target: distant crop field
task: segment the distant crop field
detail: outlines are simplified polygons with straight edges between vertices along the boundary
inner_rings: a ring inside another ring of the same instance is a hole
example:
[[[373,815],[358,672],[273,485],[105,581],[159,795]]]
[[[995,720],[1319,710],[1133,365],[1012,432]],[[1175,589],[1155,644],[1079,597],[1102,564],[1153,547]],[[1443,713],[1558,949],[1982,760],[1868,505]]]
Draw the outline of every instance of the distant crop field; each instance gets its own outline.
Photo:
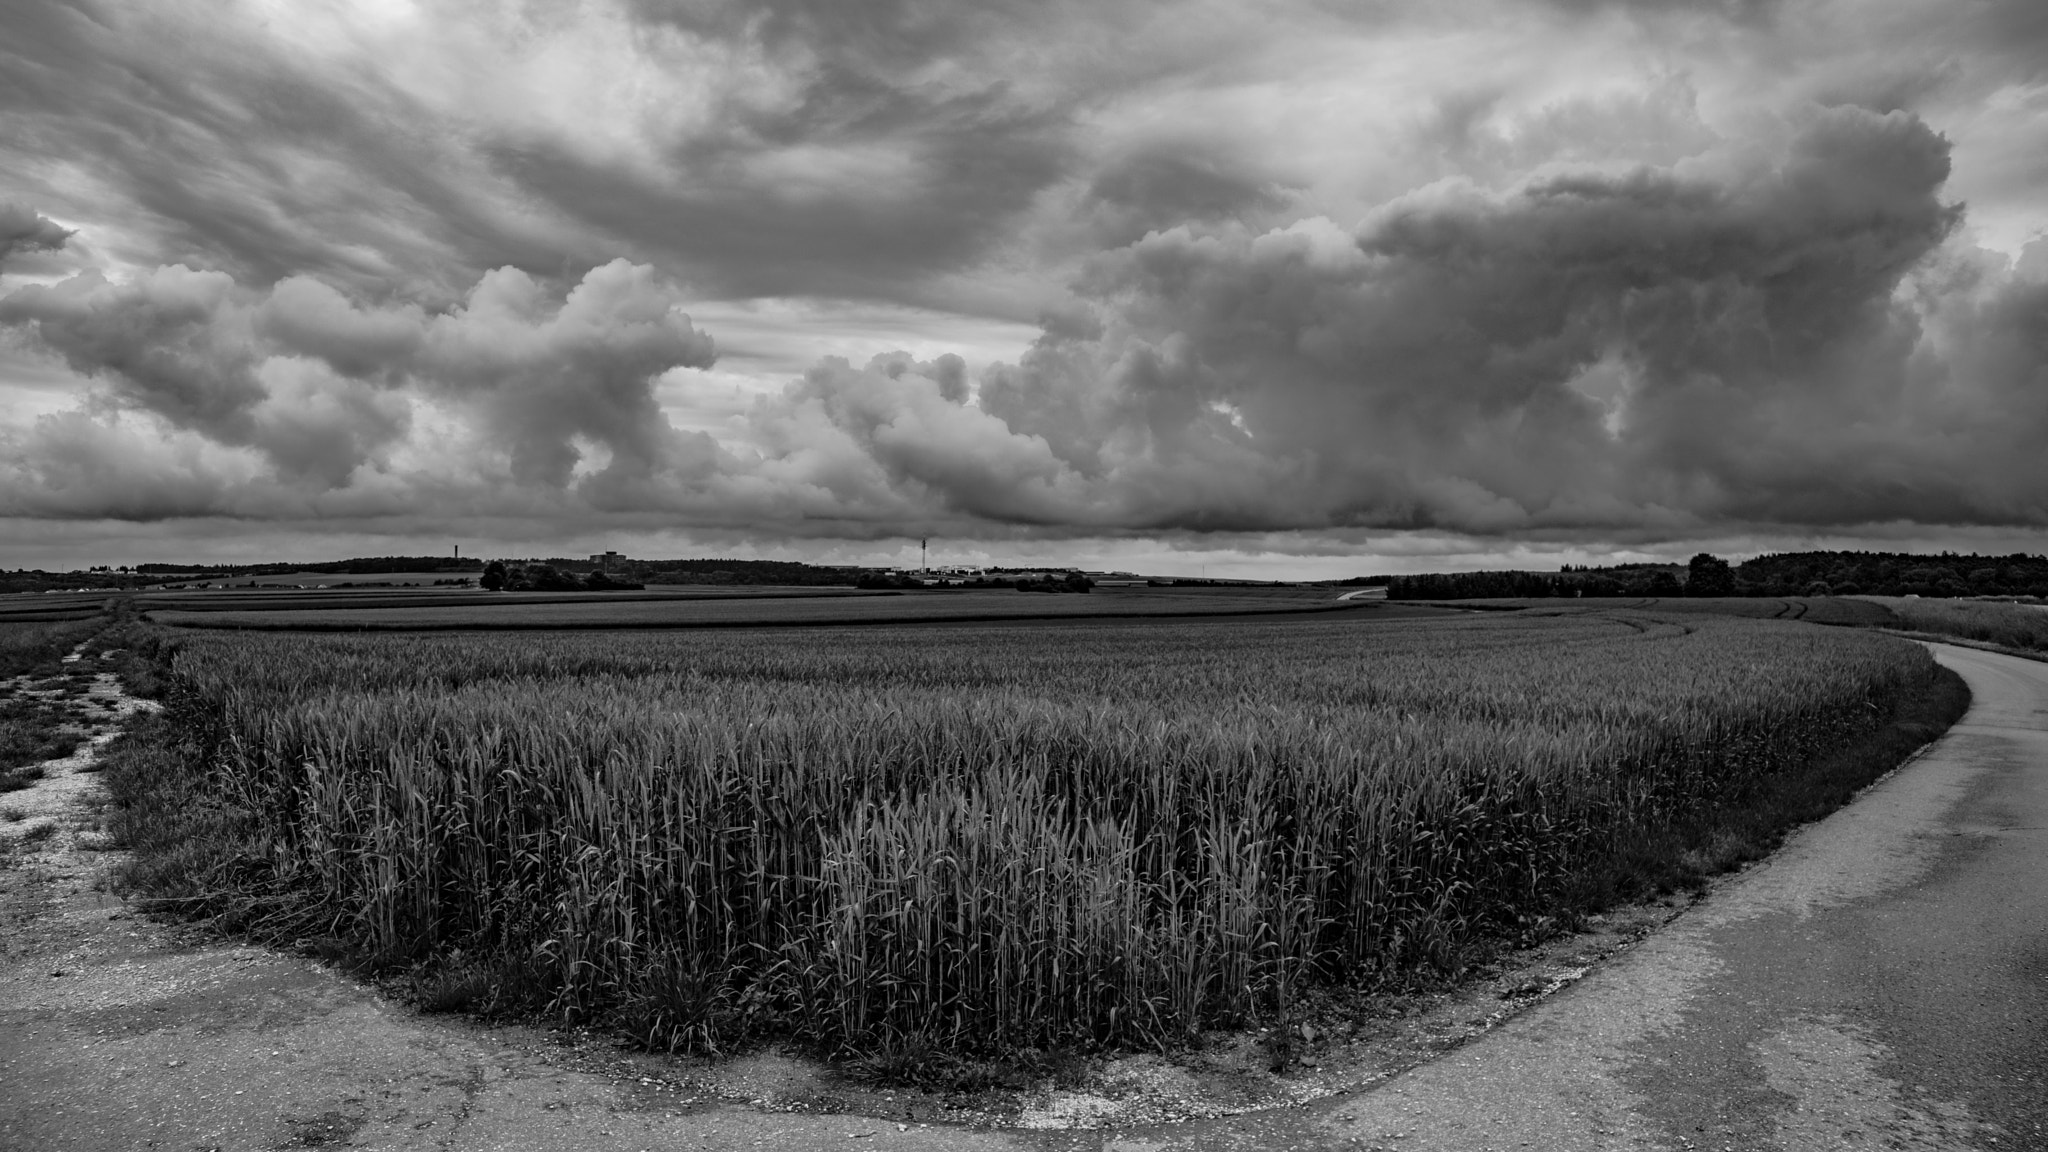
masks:
[[[333,588],[282,590],[265,588],[221,590],[151,591],[138,597],[138,607],[148,610],[215,612],[337,611],[363,609],[472,607],[498,609],[537,604],[619,604],[709,600],[752,600],[802,598],[836,598],[878,595],[846,588],[747,586],[664,586],[635,591],[581,592],[494,592],[445,586],[441,588]]]
[[[1885,626],[1897,623],[1895,617],[1884,605],[1862,597],[1732,597],[1724,598],[1560,598],[1480,599],[1439,602],[1444,606],[1474,611],[1527,611],[1560,614],[1596,614],[1623,610],[1672,615],[1710,615],[1765,619],[1798,620],[1816,624]]]
[[[53,622],[87,619],[99,615],[118,594],[106,591],[83,593],[27,593],[0,595],[0,622]]]
[[[161,587],[197,587],[227,584],[236,587],[291,589],[300,586],[311,588],[347,586],[356,587],[435,587],[437,582],[468,580],[473,585],[482,574],[482,568],[474,570],[449,570],[379,573],[340,573],[307,571],[258,575],[195,575],[184,577],[153,577],[166,582]],[[443,582],[442,587],[457,586]]]
[[[1877,634],[1776,621],[1652,613],[1374,618],[1366,611],[1272,621],[604,634],[316,635],[195,630],[172,634],[183,715],[205,747],[176,801],[251,846],[192,887],[259,885],[251,908],[299,907],[300,923],[346,938],[381,964],[439,972],[448,996],[613,1025],[658,1048],[720,1049],[759,1035],[791,1036],[847,1052],[924,1042],[958,1048],[1183,1044],[1201,1028],[1272,1018],[1306,987],[1455,964],[1468,941],[1525,924],[1643,830],[1743,795],[1875,726],[1937,674],[1923,646]],[[1099,605],[1107,596],[1010,596],[1015,601]]]
[[[48,623],[87,620],[97,618],[101,613],[95,608],[86,607],[67,610],[57,610],[41,612],[33,612],[21,611],[0,613],[0,626],[25,623]]]
[[[1329,590],[1263,589],[1115,589],[1083,594],[1024,593],[1011,590],[866,593],[747,594],[649,597],[634,593],[555,596],[530,600],[469,598],[437,603],[331,605],[317,600],[235,609],[216,602],[197,610],[164,606],[151,611],[152,621],[172,626],[303,631],[392,631],[566,629],[637,629],[892,623],[1094,617],[1162,616],[1317,611],[1429,614],[1437,610],[1338,602]]]

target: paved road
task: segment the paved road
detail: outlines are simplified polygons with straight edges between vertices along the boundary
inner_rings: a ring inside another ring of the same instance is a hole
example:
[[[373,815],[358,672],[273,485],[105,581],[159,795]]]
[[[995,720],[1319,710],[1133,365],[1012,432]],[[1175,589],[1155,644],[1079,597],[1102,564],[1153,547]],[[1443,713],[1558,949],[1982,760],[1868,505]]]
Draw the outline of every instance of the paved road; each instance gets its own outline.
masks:
[[[1840,812],[1800,833],[1767,863],[1742,875],[1636,951],[1492,1036],[1349,1104],[1294,1126],[1303,1148],[1317,1135],[1406,1150],[1547,1149],[2009,1149],[2048,1150],[2048,664],[1938,644],[1936,656],[1968,681],[1974,701],[1966,718],[1920,757]]]
[[[1618,960],[1478,1042],[1358,1096],[1209,1124],[1116,1133],[980,1132],[833,1116],[767,1115],[742,1106],[681,1101],[645,1084],[586,1068],[505,1034],[417,1020],[304,962],[243,947],[181,947],[93,890],[94,858],[73,844],[3,883],[8,951],[0,960],[0,1150],[254,1149],[335,1144],[388,1149],[1113,1149],[1119,1152],[1296,1148],[1574,1150],[2048,1149],[2048,665],[1943,645],[1937,655],[1969,681],[1976,700],[1966,719],[1926,754]]]

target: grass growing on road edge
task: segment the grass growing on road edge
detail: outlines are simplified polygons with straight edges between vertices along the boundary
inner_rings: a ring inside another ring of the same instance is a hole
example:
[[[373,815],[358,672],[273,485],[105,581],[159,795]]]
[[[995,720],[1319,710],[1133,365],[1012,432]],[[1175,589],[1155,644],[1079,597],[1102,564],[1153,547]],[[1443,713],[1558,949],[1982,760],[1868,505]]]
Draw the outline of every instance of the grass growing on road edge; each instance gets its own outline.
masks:
[[[239,928],[247,910],[265,894],[247,889],[249,864],[261,855],[249,814],[219,800],[206,786],[207,751],[202,727],[176,715],[176,702],[164,712],[138,713],[100,755],[101,776],[111,801],[107,827],[116,844],[132,853],[115,878],[122,888],[146,894],[161,910],[213,918],[224,931]]]
[[[59,670],[61,658],[108,624],[107,617],[101,616],[83,620],[26,623],[10,622],[0,623],[0,679],[29,674],[52,674]]]

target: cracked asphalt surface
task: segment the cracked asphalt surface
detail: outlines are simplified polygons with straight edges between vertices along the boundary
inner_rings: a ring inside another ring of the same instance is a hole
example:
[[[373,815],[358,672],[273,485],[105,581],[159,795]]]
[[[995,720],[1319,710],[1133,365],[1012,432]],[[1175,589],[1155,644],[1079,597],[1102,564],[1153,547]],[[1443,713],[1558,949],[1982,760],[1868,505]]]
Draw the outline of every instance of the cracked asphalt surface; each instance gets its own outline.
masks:
[[[333,1146],[392,1149],[1097,1149],[1131,1152],[1238,1149],[1601,1150],[2048,1149],[2048,664],[1937,644],[1937,656],[1970,683],[1973,708],[1949,734],[1837,814],[1798,833],[1769,861],[1718,883],[1709,897],[1652,938],[1481,1039],[1363,1093],[1225,1120],[1143,1130],[1032,1132],[925,1127],[844,1115],[794,1115],[687,1097],[578,1060],[534,1033],[416,1017],[308,961],[230,944],[187,945],[94,888],[108,858],[74,833],[25,866],[0,873],[0,1150],[258,1149]]]

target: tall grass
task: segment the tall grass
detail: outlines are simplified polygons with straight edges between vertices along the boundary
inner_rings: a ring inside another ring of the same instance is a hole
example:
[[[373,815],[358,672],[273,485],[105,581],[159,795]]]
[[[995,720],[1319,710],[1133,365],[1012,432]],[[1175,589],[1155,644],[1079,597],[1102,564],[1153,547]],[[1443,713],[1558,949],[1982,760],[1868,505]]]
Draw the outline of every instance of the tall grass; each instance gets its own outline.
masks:
[[[1891,610],[1899,627],[1914,631],[1958,637],[2025,651],[2048,652],[2048,609],[2039,606],[2009,602],[1883,597],[1866,598]]]
[[[204,635],[182,640],[171,716],[207,751],[188,779],[213,816],[231,812],[246,846],[231,867],[291,898],[298,923],[354,942],[383,964],[454,963],[490,993],[575,1020],[612,1020],[661,1047],[709,1048],[774,1031],[853,1051],[908,1043],[979,1049],[1107,1044],[1169,1047],[1202,1028],[1281,1013],[1301,986],[1453,964],[1469,942],[1542,913],[1641,831],[1744,796],[1821,752],[1869,731],[1936,674],[1924,648],[1885,637],[1765,621],[1620,617],[1489,618],[1369,625],[1326,623],[522,637]]]
[[[106,625],[106,617],[80,620],[32,622],[0,622],[0,678],[8,678],[33,672],[48,672],[54,670],[63,656]]]

